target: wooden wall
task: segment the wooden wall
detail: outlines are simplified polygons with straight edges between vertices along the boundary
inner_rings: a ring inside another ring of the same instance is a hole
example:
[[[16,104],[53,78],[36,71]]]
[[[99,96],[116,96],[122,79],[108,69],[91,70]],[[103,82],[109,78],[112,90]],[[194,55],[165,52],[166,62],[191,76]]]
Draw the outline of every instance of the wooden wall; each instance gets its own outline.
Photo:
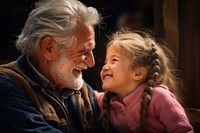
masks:
[[[163,22],[163,33],[164,37],[167,41],[175,53],[177,59],[177,66],[181,71],[181,75],[183,79],[184,87],[184,93],[185,103],[187,107],[194,108],[200,108],[200,45],[200,14],[199,16],[200,10],[200,1],[198,0],[164,0],[162,4]]]

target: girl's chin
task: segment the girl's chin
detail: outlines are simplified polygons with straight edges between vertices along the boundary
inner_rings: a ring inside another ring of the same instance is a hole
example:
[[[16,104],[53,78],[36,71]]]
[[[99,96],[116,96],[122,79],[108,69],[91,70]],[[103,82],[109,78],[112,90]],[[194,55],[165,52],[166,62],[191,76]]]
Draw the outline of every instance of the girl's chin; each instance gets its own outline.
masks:
[[[102,85],[102,89],[105,91],[109,91],[110,90],[108,86],[104,85]]]

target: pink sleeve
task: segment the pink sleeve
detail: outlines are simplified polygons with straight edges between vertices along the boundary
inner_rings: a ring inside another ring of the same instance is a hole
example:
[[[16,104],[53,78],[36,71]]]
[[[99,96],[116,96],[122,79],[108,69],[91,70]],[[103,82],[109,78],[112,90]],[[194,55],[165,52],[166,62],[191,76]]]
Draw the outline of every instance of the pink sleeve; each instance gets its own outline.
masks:
[[[179,103],[176,99],[174,95],[169,91],[161,87],[162,88],[158,87],[160,88],[155,88],[155,91],[153,95],[152,96],[152,100],[153,106],[155,109],[156,116],[158,116],[158,117],[162,123],[166,126],[168,132],[171,133],[192,133],[194,132],[192,126],[191,126],[187,117],[184,109]]]
[[[94,92],[96,96],[99,108],[102,109],[103,107],[103,102],[104,92],[99,92],[95,90]]]

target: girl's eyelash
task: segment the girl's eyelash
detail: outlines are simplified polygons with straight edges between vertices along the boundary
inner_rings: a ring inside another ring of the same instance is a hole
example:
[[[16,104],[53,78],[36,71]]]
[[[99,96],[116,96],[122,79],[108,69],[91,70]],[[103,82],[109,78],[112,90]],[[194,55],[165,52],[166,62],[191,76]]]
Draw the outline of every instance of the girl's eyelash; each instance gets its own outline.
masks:
[[[118,60],[114,58],[113,61],[118,61]]]
[[[113,58],[112,61],[119,61],[117,59]],[[103,63],[106,64],[107,64],[107,60],[106,62]]]

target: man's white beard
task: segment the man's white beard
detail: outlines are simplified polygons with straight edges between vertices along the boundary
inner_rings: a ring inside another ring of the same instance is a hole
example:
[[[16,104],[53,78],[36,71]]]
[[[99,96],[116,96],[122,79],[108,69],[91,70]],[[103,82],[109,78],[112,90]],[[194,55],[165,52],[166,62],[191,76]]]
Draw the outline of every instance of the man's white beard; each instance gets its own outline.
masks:
[[[76,78],[73,74],[73,68],[69,66],[71,65],[69,60],[66,57],[64,53],[62,53],[60,57],[59,56],[59,60],[58,58],[53,65],[53,68],[56,74],[56,78],[58,82],[56,82],[60,84],[62,88],[66,88],[74,90],[80,90],[83,85],[84,81],[83,80],[82,75],[80,75],[77,77]]]

